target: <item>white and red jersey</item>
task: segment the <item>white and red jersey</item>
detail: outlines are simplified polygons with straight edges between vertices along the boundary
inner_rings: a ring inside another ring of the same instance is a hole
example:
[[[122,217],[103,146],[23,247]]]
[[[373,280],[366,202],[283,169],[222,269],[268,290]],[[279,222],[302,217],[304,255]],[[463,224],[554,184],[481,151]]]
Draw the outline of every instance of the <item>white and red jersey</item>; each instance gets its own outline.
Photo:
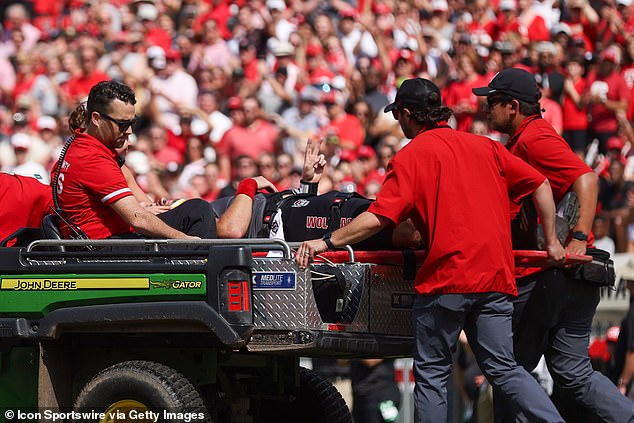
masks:
[[[97,139],[87,134],[77,131],[75,140],[71,144],[66,153],[58,179],[58,185],[57,189],[59,204],[65,215],[73,223],[81,228],[90,239],[103,239],[113,235],[131,232],[131,227],[109,206],[118,200],[133,194],[126,182],[120,167],[116,160],[116,153]],[[62,224],[62,232],[65,237],[71,236],[70,230]]]

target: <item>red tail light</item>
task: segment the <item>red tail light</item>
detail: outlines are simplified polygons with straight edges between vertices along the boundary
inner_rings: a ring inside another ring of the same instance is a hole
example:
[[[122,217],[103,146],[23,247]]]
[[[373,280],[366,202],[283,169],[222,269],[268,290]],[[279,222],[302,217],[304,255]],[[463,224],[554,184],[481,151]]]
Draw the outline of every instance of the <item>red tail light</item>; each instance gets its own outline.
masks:
[[[250,311],[249,281],[230,281],[227,282],[228,300],[228,311],[237,312]]]

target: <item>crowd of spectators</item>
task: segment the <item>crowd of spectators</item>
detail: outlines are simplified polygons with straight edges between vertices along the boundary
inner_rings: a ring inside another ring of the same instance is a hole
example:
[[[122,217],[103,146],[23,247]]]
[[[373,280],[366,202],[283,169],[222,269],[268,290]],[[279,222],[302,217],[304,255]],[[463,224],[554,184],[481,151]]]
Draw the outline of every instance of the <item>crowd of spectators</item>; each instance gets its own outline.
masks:
[[[629,224],[629,210],[634,204],[634,196],[630,192],[634,175],[633,140],[634,102],[629,101],[634,84],[634,17],[631,0],[237,0],[59,0],[3,1],[0,46],[0,164],[2,171],[40,175],[45,182],[68,132],[67,114],[85,98],[91,86],[104,79],[117,79],[131,86],[136,93],[139,122],[128,147],[127,162],[141,186],[151,197],[212,199],[233,193],[240,179],[262,173],[282,190],[298,183],[305,142],[311,136],[323,137],[329,166],[319,190],[356,191],[372,198],[380,187],[389,160],[406,142],[396,120],[382,112],[403,80],[417,75],[430,79],[442,88],[444,101],[456,114],[452,123],[456,128],[505,140],[487,127],[484,103],[471,93],[471,88],[485,85],[501,68],[520,67],[532,72],[542,90],[543,115],[602,178],[599,215],[618,251],[634,251],[634,227]]]

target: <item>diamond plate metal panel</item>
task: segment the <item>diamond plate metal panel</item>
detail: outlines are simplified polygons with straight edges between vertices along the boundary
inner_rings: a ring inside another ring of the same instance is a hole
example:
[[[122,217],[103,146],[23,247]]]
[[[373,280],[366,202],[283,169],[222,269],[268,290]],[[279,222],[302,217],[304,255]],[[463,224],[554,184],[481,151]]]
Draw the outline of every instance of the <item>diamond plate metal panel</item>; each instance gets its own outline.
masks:
[[[413,295],[413,281],[405,281],[403,278],[403,270],[401,266],[389,265],[373,265],[372,270],[369,298],[370,298],[369,318],[370,326],[368,331],[377,334],[387,334],[411,336],[413,333],[411,313],[412,309],[407,309],[397,308],[393,306],[393,297],[395,294],[400,295]]]
[[[399,309],[392,305],[394,295],[409,295],[413,294],[412,281],[404,281],[401,266],[379,265],[363,263],[346,263],[335,265],[343,272],[347,283],[347,289],[342,316],[347,332],[368,333],[412,336],[411,309]],[[314,298],[308,270],[299,270],[291,260],[277,259],[257,259],[254,272],[296,272],[296,289],[292,291],[270,289],[254,291],[254,321],[257,329],[288,330],[300,329],[315,330],[322,330],[326,327],[321,320]]]
[[[295,266],[293,260],[277,258],[273,259],[261,258],[255,260],[254,272],[296,272],[296,289],[291,291],[274,289],[254,290],[253,308],[254,312],[254,322],[256,329],[281,329],[285,330],[302,329],[316,329],[320,327],[322,322],[314,300],[312,286],[309,281],[310,275],[308,270],[302,270]]]

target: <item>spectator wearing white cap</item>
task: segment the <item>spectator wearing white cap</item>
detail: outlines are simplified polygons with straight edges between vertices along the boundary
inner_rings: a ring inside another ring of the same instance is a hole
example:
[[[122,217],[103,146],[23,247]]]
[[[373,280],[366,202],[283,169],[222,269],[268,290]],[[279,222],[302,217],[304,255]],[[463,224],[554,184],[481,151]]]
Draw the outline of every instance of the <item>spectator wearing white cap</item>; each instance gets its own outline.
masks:
[[[266,7],[268,11],[268,15],[264,15],[270,34],[280,41],[289,41],[291,34],[297,31],[297,25],[289,20],[293,13],[292,9],[287,8],[286,3],[282,0],[266,0]]]
[[[429,21],[430,25],[439,35],[439,46],[443,51],[447,51],[450,49],[451,43],[455,29],[455,25],[450,20],[450,12],[447,0],[433,0],[430,4],[431,12],[431,16]]]
[[[161,17],[159,11],[153,0],[144,0],[140,2],[136,2],[136,17],[139,22],[141,22],[141,29],[143,33],[146,44],[152,46],[154,45],[159,46],[166,51],[170,49],[172,38],[168,32],[158,24],[158,19]]]
[[[33,142],[31,137],[24,133],[17,133],[11,136],[10,141],[14,149],[15,157],[15,166],[11,169],[9,169],[12,173],[23,176],[29,176],[37,178],[41,182],[45,184],[50,184],[50,177],[44,166],[32,159],[29,155],[29,150],[31,147]]]
[[[295,91],[301,70],[300,69],[296,62],[296,49],[294,45],[287,41],[279,40],[274,40],[278,42],[273,43],[272,51],[275,61],[273,65],[273,70],[282,67],[286,69],[286,78],[284,84],[284,89],[291,97],[295,92]]]
[[[48,156],[47,160],[43,162],[44,165],[48,164],[48,160],[57,158],[57,151],[63,144],[63,140],[59,135],[57,121],[52,116],[44,115],[39,117],[36,122],[36,126],[38,131],[37,135],[44,145],[43,145],[46,149],[46,153]]]

